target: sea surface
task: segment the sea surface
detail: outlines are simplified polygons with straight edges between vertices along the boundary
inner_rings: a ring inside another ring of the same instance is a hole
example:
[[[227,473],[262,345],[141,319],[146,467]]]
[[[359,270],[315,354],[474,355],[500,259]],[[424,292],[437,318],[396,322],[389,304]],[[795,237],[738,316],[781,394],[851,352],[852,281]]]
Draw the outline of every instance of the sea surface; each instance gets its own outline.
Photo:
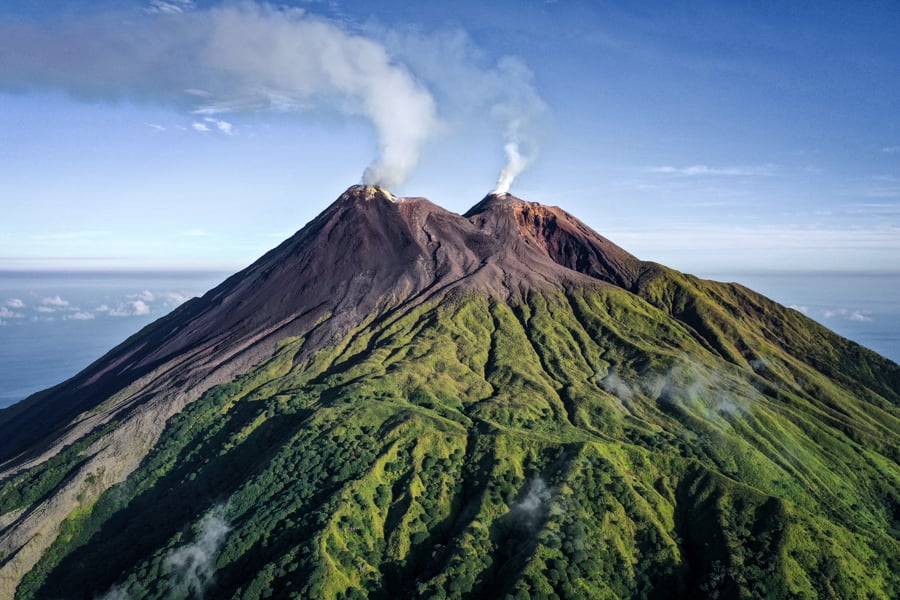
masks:
[[[5,407],[73,376],[130,336],[192,297],[199,296],[225,279],[228,273],[192,272],[0,272],[0,407]]]
[[[141,272],[137,273],[37,272],[0,272],[0,407],[7,406],[41,390],[62,382],[74,375],[131,335],[192,297],[201,295],[225,279],[229,273]],[[887,274],[833,273],[783,273],[697,273],[701,277],[723,281],[736,281],[781,303],[795,308],[840,334],[864,345],[900,363],[900,272]]]

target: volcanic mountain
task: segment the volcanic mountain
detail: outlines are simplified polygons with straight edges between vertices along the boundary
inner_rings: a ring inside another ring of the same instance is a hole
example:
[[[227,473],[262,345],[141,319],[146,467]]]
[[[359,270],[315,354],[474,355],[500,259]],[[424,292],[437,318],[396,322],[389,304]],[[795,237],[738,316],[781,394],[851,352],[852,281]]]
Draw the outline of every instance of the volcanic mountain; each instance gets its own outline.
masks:
[[[900,366],[739,285],[702,280],[632,256],[563,210],[492,194],[461,216],[421,198],[397,198],[379,188],[354,186],[291,238],[202,297],[193,299],[130,338],[74,378],[0,412],[0,596],[22,598],[333,598],[898,597],[900,579]]]

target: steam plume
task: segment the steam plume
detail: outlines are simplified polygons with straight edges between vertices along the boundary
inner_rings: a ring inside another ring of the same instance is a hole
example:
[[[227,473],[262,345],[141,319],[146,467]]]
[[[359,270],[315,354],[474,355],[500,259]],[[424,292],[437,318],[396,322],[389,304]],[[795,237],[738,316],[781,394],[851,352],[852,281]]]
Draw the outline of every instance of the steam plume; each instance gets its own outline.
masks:
[[[374,32],[384,38],[393,55],[400,56],[429,87],[441,101],[442,117],[451,121],[469,119],[473,115],[489,115],[503,127],[506,164],[499,175],[494,194],[507,192],[515,179],[524,169],[535,161],[542,136],[547,107],[535,89],[532,72],[522,61],[510,56],[503,57],[494,64],[486,64],[482,53],[463,31],[421,33],[417,30],[408,31]]]
[[[525,496],[512,507],[512,511],[520,520],[524,524],[530,529],[534,529],[540,519],[546,516],[552,495],[543,478],[537,477],[530,482]]]
[[[504,148],[507,159],[507,163],[500,172],[496,185],[492,193],[497,194],[504,194],[508,192],[513,181],[522,171],[527,166],[528,162],[520,153],[517,136],[513,136],[513,139],[506,144]]]
[[[201,597],[214,576],[213,558],[224,541],[230,529],[224,517],[225,510],[224,506],[217,506],[204,516],[199,525],[199,536],[195,542],[177,549],[164,559],[164,564],[174,571],[169,581],[173,595]]]
[[[234,112],[275,111],[333,111],[366,117],[377,130],[379,157],[364,171],[365,184],[389,186],[400,184],[417,165],[420,144],[438,128],[434,99],[405,68],[393,62],[382,44],[366,37],[349,33],[334,23],[296,10],[249,4],[191,11],[191,3],[154,3],[179,9],[133,13],[102,13],[56,22],[48,26],[9,22],[0,24],[0,92],[33,89],[62,90],[87,101],[130,101],[166,104],[206,115]]]
[[[511,84],[504,91],[504,98],[494,106],[492,111],[495,117],[500,119],[506,123],[506,143],[504,147],[507,163],[501,170],[493,193],[500,194],[507,193],[517,176],[536,158],[538,145],[538,125],[546,109],[543,102],[534,89],[530,70],[518,60],[508,57],[499,62],[499,67]]]

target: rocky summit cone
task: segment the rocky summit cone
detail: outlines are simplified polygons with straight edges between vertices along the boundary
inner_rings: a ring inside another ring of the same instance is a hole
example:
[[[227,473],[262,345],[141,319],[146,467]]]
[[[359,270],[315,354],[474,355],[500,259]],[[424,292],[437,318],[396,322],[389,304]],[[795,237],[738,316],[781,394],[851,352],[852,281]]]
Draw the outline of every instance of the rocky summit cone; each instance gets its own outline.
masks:
[[[900,366],[741,286],[704,280],[635,258],[563,210],[491,193],[462,216],[420,198],[398,198],[381,188],[353,186],[297,233],[244,270],[131,337],[77,376],[0,412],[0,598],[614,598],[897,597],[900,591]]]

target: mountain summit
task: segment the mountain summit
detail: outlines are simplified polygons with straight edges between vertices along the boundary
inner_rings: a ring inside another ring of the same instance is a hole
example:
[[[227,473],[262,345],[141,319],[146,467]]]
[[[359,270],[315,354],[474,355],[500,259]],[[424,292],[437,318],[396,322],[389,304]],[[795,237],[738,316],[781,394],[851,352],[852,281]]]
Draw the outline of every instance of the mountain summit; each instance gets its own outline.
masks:
[[[0,412],[0,596],[22,598],[305,598],[896,597],[900,589],[900,366],[739,285],[707,281],[635,258],[565,211],[502,194],[490,194],[461,216],[421,198],[399,198],[378,187],[353,186],[292,237],[200,298],[195,298],[122,343],[76,377]]]

